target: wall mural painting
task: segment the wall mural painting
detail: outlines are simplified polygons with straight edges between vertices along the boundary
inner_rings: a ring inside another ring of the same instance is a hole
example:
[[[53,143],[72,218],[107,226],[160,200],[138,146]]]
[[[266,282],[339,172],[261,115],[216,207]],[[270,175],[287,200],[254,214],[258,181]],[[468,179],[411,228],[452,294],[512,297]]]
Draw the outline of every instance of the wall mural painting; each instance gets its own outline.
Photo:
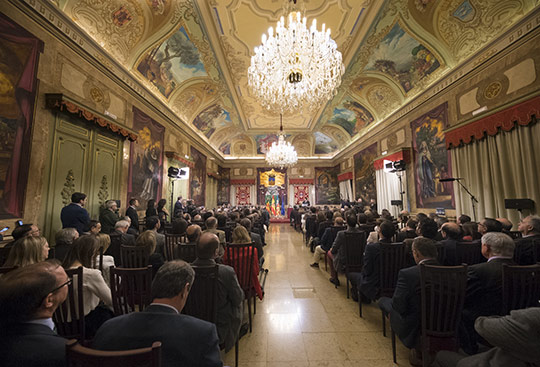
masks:
[[[231,153],[231,143],[230,141],[226,141],[220,144],[219,149],[224,155],[230,155]]]
[[[416,204],[417,208],[441,208],[454,209],[455,207],[453,188],[452,182],[440,182],[439,179],[452,177],[450,154],[446,148],[444,130],[448,124],[448,106],[446,102],[422,116],[411,123],[415,161],[414,171],[415,177],[416,199]]]
[[[359,103],[348,97],[342,101],[340,105],[334,108],[333,115],[328,123],[339,125],[348,132],[351,137],[357,134],[361,130],[366,127],[374,121],[372,114],[363,106]]]
[[[315,154],[329,154],[335,152],[338,148],[337,144],[332,138],[325,134],[321,132],[314,132],[315,142]]]
[[[440,63],[434,55],[424,46],[417,41],[404,31],[397,22],[374,50],[367,64],[367,70],[378,71],[387,75],[401,85],[405,92],[410,91],[415,86],[418,81],[432,73],[440,66]]]
[[[340,204],[340,197],[338,179],[339,169],[339,165],[334,167],[315,168],[315,183],[316,203],[317,205],[334,204]]]
[[[210,138],[216,129],[231,124],[230,114],[223,107],[218,104],[213,104],[206,108],[194,119],[193,123],[196,128],[200,131],[208,138]]]
[[[230,201],[230,168],[224,168],[219,165],[218,172],[220,177],[218,181],[217,200],[217,205],[228,204]]]
[[[364,203],[371,203],[372,201],[376,203],[377,198],[376,191],[376,177],[373,163],[377,156],[377,143],[375,143],[354,155],[354,181],[356,197],[355,198],[357,201],[360,197]]]
[[[198,50],[191,40],[185,28],[182,26],[167,39],[146,53],[137,66],[137,70],[151,83],[156,86],[162,95],[168,98],[171,94],[182,82],[195,77],[208,76],[204,66],[200,60],[200,55]]]
[[[207,174],[206,170],[207,164],[207,160],[206,156],[193,147],[191,147],[191,156],[195,164],[194,168],[190,172],[190,197],[193,201],[195,206],[201,206],[205,205],[205,200],[206,178]]]
[[[257,135],[254,137],[256,142],[257,148],[257,154],[266,154],[266,153],[273,142],[277,142],[279,137],[275,134],[270,134],[268,135]]]
[[[0,215],[0,219],[22,217],[23,213],[24,200],[28,178],[31,136],[35,98],[38,80],[36,79],[39,56],[43,49],[43,42],[8,18],[0,13]]]
[[[287,191],[286,183],[287,179],[287,169],[279,169],[275,168],[271,169],[265,168],[258,168],[258,199],[258,205],[264,205],[272,217],[282,217],[286,215]]]
[[[133,110],[133,129],[138,133],[138,140],[131,143],[128,185],[128,193],[127,200],[134,197],[140,201],[140,208],[146,208],[147,201],[151,199],[157,200],[161,199],[162,191],[163,159],[164,134],[165,128],[141,111],[134,107]]]

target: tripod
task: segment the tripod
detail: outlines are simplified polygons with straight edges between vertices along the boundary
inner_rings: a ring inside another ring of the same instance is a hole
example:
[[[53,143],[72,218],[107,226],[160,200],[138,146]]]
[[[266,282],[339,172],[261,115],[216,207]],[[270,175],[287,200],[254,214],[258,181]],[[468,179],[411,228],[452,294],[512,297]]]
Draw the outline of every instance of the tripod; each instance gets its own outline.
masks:
[[[475,223],[476,221],[476,215],[475,202],[478,203],[478,201],[475,197],[467,188],[467,187],[460,182],[461,179],[457,178],[456,180],[458,183],[466,192],[470,197],[473,211],[473,216]]]

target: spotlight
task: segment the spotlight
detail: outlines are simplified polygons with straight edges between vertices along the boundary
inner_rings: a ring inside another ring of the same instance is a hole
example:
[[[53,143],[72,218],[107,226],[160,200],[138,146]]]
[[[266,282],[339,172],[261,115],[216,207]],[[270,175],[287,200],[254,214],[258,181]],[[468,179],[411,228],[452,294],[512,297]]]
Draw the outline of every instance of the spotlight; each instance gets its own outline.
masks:
[[[178,168],[170,166],[168,170],[168,177],[173,178],[177,178],[179,174],[180,170]]]

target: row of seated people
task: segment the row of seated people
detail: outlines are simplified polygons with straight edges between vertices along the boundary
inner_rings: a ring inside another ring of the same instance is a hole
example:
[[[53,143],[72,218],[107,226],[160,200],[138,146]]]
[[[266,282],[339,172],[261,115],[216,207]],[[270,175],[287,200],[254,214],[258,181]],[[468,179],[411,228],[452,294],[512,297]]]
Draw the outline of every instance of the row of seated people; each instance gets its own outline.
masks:
[[[380,306],[390,318],[394,330],[408,348],[417,348],[420,319],[420,303],[418,290],[420,281],[419,263],[443,265],[458,265],[456,261],[456,244],[464,238],[459,224],[444,221],[438,231],[436,222],[426,217],[421,219],[414,231],[415,239],[410,238],[414,223],[410,218],[406,227],[396,236],[395,224],[387,220],[380,222],[375,231],[368,236],[357,223],[357,215],[353,212],[346,213],[347,228],[342,227],[343,219],[338,211],[332,226],[326,229],[320,244],[315,247],[312,267],[318,267],[318,262],[323,255],[330,258],[331,282],[338,286],[339,282],[336,271],[344,272],[345,254],[345,233],[364,233],[364,239],[368,237],[364,252],[361,272],[348,273],[348,277],[351,282],[353,299],[369,303],[379,298],[379,288],[381,272],[379,258],[381,243],[391,244],[401,235],[409,249],[409,260],[404,263],[404,268],[399,274],[393,298],[380,298]],[[514,265],[514,248],[525,245],[529,251],[534,243],[540,239],[540,216],[529,216],[520,221],[518,228],[522,237],[515,240],[501,232],[500,222],[486,217],[476,226],[481,234],[481,252],[487,262],[470,266],[468,278],[467,296],[462,319],[463,326],[460,335],[463,349],[470,354],[476,353],[478,346],[478,336],[474,330],[474,321],[481,316],[499,315],[502,308],[502,264]],[[534,264],[539,260],[526,251],[526,257],[519,257],[526,264]],[[435,242],[438,234],[442,236],[442,241]],[[445,256],[440,256],[441,250]]]

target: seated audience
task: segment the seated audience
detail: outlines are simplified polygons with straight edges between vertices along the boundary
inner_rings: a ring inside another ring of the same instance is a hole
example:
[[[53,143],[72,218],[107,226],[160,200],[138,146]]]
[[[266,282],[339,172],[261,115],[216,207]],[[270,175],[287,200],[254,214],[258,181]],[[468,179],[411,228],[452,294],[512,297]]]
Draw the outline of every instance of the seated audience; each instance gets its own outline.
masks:
[[[55,238],[54,254],[56,259],[63,261],[68,251],[70,246],[72,245],[73,241],[79,238],[79,232],[74,228],[63,228],[56,233]]]
[[[458,217],[457,221],[457,225],[458,224],[462,226],[466,223],[472,222],[471,221],[471,217],[467,215],[463,214],[462,215]]]
[[[90,220],[89,225],[89,230],[84,234],[91,234],[96,235],[100,233],[101,233],[101,224],[99,221],[95,220]]]
[[[463,236],[462,239],[463,241],[470,242],[475,241],[480,239],[482,235],[478,232],[478,224],[475,222],[466,222],[466,223],[462,225]]]
[[[184,219],[182,218],[175,218],[172,222],[172,234],[183,234],[185,233],[188,226],[188,222]]]
[[[444,253],[444,261],[443,265],[448,266],[461,265],[457,264],[456,251],[456,244],[460,241],[461,237],[461,228],[457,223],[449,222],[442,225],[440,233],[442,234],[443,240],[438,242],[442,245]]]
[[[347,230],[337,232],[337,234],[332,246],[328,253],[328,257],[332,260],[330,264],[331,275],[330,282],[337,286],[341,285],[339,283],[338,273],[344,273],[345,259],[346,256],[345,251],[345,233],[358,233],[363,232],[356,226],[357,222],[357,218],[354,213],[350,213],[346,216]]]
[[[518,225],[518,230],[523,236],[515,241],[516,249],[517,250],[519,246],[520,254],[521,254],[517,260],[520,265],[534,265],[538,260],[538,253],[536,259],[534,258],[533,243],[535,241],[540,241],[540,216],[534,215],[529,215],[520,221]]]
[[[395,233],[395,228],[392,222],[388,221],[383,221],[378,228],[378,241],[367,243],[364,255],[364,265],[361,273],[351,273],[350,278],[352,286],[351,292],[353,300],[358,301],[357,297],[358,297],[357,287],[359,287],[361,293],[362,301],[369,303],[377,298],[379,292],[380,280],[380,264],[379,260],[380,248],[380,243],[392,243],[392,238]]]
[[[331,227],[327,227],[321,239],[320,245],[316,246],[314,252],[313,259],[313,263],[309,265],[312,267],[318,268],[319,266],[318,262],[320,261],[322,256],[330,250],[337,235]],[[334,219],[334,226],[342,227],[344,222],[342,216],[335,216]]]
[[[477,342],[477,336],[474,330],[474,321],[480,316],[500,315],[502,308],[502,268],[503,264],[513,265],[514,242],[508,235],[497,232],[490,232],[483,235],[481,240],[482,244],[482,255],[487,259],[486,263],[475,264],[468,267],[468,277],[467,288],[462,318],[464,328],[461,337],[462,346],[465,351],[470,354],[476,353],[478,349]]]
[[[496,220],[502,224],[502,232],[506,234],[510,235],[511,229],[512,231],[513,224],[509,219],[505,218],[496,218]]]
[[[186,233],[188,244],[192,245],[194,244],[196,245],[201,235],[202,231],[200,226],[196,224],[191,224],[193,225],[188,226],[186,230]]]
[[[164,255],[165,253],[165,240],[166,242],[165,236],[163,233],[159,233],[159,231],[161,227],[161,222],[157,216],[152,216],[154,217],[150,217],[146,218],[146,229],[149,230],[153,231],[155,233],[156,241],[156,248],[155,252]]]
[[[224,250],[226,243],[226,239],[225,232],[221,230],[217,229],[218,222],[217,218],[211,216],[207,218],[205,222],[206,228],[203,232],[204,233],[212,233],[218,236],[219,240],[218,258],[219,257],[220,259],[223,255],[225,250]]]
[[[251,245],[249,248],[256,252],[253,259],[252,268],[252,281],[253,287],[256,293],[261,300],[263,297],[262,289],[260,285],[258,276],[259,274],[259,265],[257,253],[257,249]],[[251,244],[252,242],[251,238],[248,232],[245,227],[239,225],[234,228],[232,236],[232,244]],[[226,262],[227,258],[226,259],[227,254],[225,254],[223,261]]]
[[[415,238],[417,235],[416,231],[417,225],[418,224],[416,220],[412,219],[408,219],[406,223],[406,225],[397,235],[396,242],[403,242],[405,239],[410,238]]]
[[[98,253],[94,261],[93,268],[95,269],[99,269],[99,248],[102,248],[103,256],[103,262],[101,272],[102,270],[103,277],[108,286],[110,287],[110,267],[115,265],[113,256],[105,255],[111,243],[110,235],[102,233],[97,233],[96,237],[99,243],[98,249]]]
[[[379,301],[379,306],[389,317],[392,328],[396,334],[406,347],[410,349],[418,348],[419,342],[421,319],[420,278],[420,264],[433,265],[438,265],[437,258],[437,250],[433,241],[427,238],[421,237],[417,237],[412,244],[412,251],[414,259],[417,265],[400,270],[398,276],[397,284],[392,298],[382,297]]]
[[[76,192],[71,195],[71,203],[68,205],[62,208],[60,216],[62,224],[62,228],[76,228],[79,234],[83,234],[84,231],[86,231],[88,224],[90,220],[89,215],[87,211],[84,207],[88,200],[86,194],[78,192]]]
[[[6,267],[23,267],[44,261],[47,259],[49,252],[49,245],[45,237],[28,236],[22,238],[15,242],[10,251],[7,259],[3,266]]]
[[[479,222],[478,225],[478,231],[482,236],[487,233],[492,232],[502,232],[503,227],[502,223],[492,218],[485,218]]]
[[[156,234],[153,230],[147,230],[140,234],[136,241],[136,246],[140,246],[147,247],[149,256],[149,260],[148,265],[152,265],[152,271],[154,277],[159,269],[164,263],[164,258],[162,254],[156,252],[156,248],[157,244],[156,239]]]
[[[98,253],[99,245],[98,239],[93,235],[85,235],[75,240],[62,264],[65,269],[74,269],[83,266],[83,295],[85,322],[86,337],[91,339],[100,326],[114,315],[111,309],[112,305],[112,298],[110,289],[99,270],[93,268],[93,263]]]
[[[118,208],[117,204],[115,200],[108,200],[105,204],[105,208],[102,208],[100,212],[99,219],[102,227],[101,231],[107,234],[111,234],[115,228],[115,225],[120,219],[118,215]],[[128,226],[129,228],[129,223]],[[127,233],[127,228],[126,231]]]
[[[183,366],[222,367],[219,349],[219,341],[215,325],[181,313],[196,275],[190,265],[180,260],[176,260],[165,263],[157,273],[152,284],[152,303],[143,312],[135,312],[114,318],[106,322],[98,331],[92,343],[93,347],[100,350],[125,350],[149,347],[154,342],[159,340],[162,344],[161,351],[162,363],[163,367]]]
[[[12,232],[13,241],[10,242],[5,245],[6,248],[12,247],[15,243],[15,242],[24,237],[31,236],[40,236],[40,230],[36,225],[32,224],[22,224],[22,225],[15,227]]]
[[[129,222],[128,222],[124,220],[119,220],[121,221],[116,222],[114,226],[114,231],[110,232],[111,237],[116,236],[120,237],[120,241],[122,245],[130,246],[134,246],[135,244],[135,237],[132,235],[127,233],[129,226]]]
[[[257,249],[258,257],[259,263],[263,257],[264,252],[263,250],[263,246],[260,235],[251,231],[252,223],[250,219],[248,218],[244,218],[240,220],[240,225],[244,227],[250,235],[252,241],[255,248]]]
[[[14,270],[0,277],[0,351],[2,366],[7,367],[60,367],[66,365],[65,356],[65,339],[57,335],[52,319],[52,315],[60,304],[64,302],[68,293],[67,286],[69,279],[64,270],[56,260],[49,260]]]
[[[502,317],[479,317],[475,322],[475,331],[493,347],[485,352],[470,356],[448,351],[442,351],[437,354],[433,367],[502,367],[508,366],[522,367],[538,366],[540,359],[540,308],[536,307],[511,311],[510,315]]]
[[[244,293],[240,286],[234,269],[228,265],[218,264],[218,280],[219,284],[218,288],[217,311],[217,329],[220,343],[227,353],[234,345],[238,337],[243,315],[243,307]],[[210,232],[203,232],[197,246],[197,259],[191,264],[194,266],[210,266],[216,264],[215,260],[218,256],[219,244],[219,240],[217,236]]]

